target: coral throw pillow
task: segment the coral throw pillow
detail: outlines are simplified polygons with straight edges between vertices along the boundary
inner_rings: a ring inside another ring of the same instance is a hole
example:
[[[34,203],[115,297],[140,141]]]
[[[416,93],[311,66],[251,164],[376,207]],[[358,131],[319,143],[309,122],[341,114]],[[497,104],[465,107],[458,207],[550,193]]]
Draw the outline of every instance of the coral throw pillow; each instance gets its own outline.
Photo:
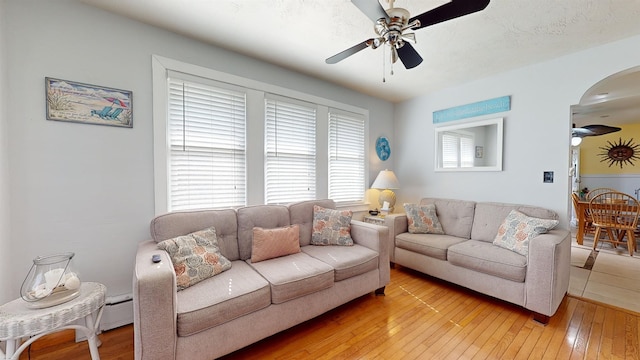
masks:
[[[168,239],[158,243],[158,247],[163,250],[167,251],[173,263],[177,281],[177,289],[180,291],[201,281],[216,275],[231,268],[231,262],[221,254],[215,230],[216,229],[212,227],[186,235]]]
[[[558,220],[534,218],[526,215],[516,210],[512,210],[499,227],[498,232],[492,244],[511,250],[521,255],[528,256],[528,248],[530,240],[541,234],[545,233],[557,226],[559,222]]]
[[[434,204],[421,205],[413,204],[403,204],[407,215],[408,225],[408,231],[411,233],[420,233],[445,234],[436,213],[436,209]]]
[[[313,228],[311,242],[312,245],[331,245],[352,246],[354,243],[350,235],[352,212],[349,210],[341,210],[327,209],[314,204]]]
[[[300,252],[299,233],[299,224],[285,227],[272,229],[265,229],[258,227],[253,227],[253,237],[251,259],[252,263]]]

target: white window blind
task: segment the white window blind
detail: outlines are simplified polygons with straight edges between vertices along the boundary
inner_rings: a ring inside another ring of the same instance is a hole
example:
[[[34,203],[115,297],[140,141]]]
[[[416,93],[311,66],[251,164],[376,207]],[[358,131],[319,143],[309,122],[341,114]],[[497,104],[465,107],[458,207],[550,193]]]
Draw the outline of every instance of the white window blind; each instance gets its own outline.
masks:
[[[315,199],[316,195],[316,110],[315,106],[292,100],[268,97],[265,100],[265,144],[266,152],[265,175],[265,203],[270,204],[280,204]]]
[[[458,133],[444,133],[442,136],[442,147],[443,151],[442,158],[442,168],[474,167],[474,140],[472,136]]]
[[[168,158],[168,211],[207,208],[222,208],[244,206],[246,202],[245,139],[245,122],[246,97],[243,92],[210,85],[204,78],[202,83],[169,77],[168,82]]]
[[[474,146],[474,139],[470,136],[460,136],[460,146],[461,162],[460,167],[474,167],[474,159],[475,155]]]
[[[330,109],[329,118],[329,197],[337,203],[347,204],[352,203],[360,203],[364,202],[365,184],[365,148],[364,144],[365,126],[365,120],[363,116],[355,114],[350,114]]]

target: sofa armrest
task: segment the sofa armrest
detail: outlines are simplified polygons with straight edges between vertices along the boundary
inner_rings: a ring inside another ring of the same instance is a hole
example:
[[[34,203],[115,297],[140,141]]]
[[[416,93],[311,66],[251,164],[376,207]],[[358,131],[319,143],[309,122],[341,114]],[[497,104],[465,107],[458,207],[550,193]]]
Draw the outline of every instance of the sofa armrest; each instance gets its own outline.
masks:
[[[390,262],[394,262],[395,260],[394,256],[395,252],[395,239],[398,234],[404,233],[408,231],[408,223],[407,219],[406,214],[390,214],[385,216],[385,225],[388,227],[389,231],[388,235],[389,239],[388,241],[390,249],[389,252]]]
[[[536,237],[530,241],[526,279],[526,294],[525,307],[543,315],[552,316],[556,311],[568,290],[570,273],[571,251],[571,238],[570,231],[565,229],[556,229]]]
[[[166,251],[158,249],[156,241],[147,240],[140,243],[138,247],[135,262],[133,278],[134,335],[135,360],[147,359],[175,359],[175,353],[177,332],[176,279],[172,262]],[[157,263],[152,263],[152,255],[160,255],[161,261]]]
[[[351,223],[351,235],[354,243],[364,246],[378,252],[379,256],[379,262],[378,266],[380,275],[379,286],[381,288],[387,285],[390,281],[389,247],[387,243],[388,239],[388,228],[384,226],[366,223],[361,221],[353,220]]]

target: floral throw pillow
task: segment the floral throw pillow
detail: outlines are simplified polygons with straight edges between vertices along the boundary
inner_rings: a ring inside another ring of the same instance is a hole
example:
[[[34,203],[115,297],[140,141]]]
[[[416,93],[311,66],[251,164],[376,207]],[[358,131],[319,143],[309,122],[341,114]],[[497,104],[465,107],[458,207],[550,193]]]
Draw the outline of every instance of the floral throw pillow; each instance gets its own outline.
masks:
[[[218,274],[231,268],[231,262],[221,254],[215,230],[215,228],[211,227],[200,231],[170,239],[158,243],[158,247],[163,250],[167,251],[173,263],[177,281],[177,289],[180,291],[201,281]]]
[[[420,233],[441,234],[445,234],[436,213],[436,209],[434,204],[421,205],[413,204],[404,204],[405,211],[407,215],[408,225],[408,231],[411,233]]]
[[[496,245],[508,249],[524,256],[528,256],[528,248],[530,240],[539,235],[547,232],[559,224],[558,220],[534,218],[526,215],[516,210],[512,210],[508,215],[500,226],[497,234],[493,242]]]
[[[352,212],[349,210],[341,210],[327,209],[314,204],[313,225],[311,243],[313,245],[332,245],[351,246],[354,244],[350,234]]]

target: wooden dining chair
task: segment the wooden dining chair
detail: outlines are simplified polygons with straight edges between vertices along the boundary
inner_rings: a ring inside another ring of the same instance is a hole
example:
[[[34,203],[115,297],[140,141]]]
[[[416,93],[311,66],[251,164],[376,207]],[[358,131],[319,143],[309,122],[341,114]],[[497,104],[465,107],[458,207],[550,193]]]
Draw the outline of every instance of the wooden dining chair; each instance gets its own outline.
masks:
[[[591,234],[595,232],[595,228],[593,226],[593,221],[588,207],[584,209],[583,213],[579,214],[578,212],[580,208],[579,205],[580,198],[578,194],[572,191],[571,197],[572,195],[572,200],[575,211],[578,218],[581,216],[584,218],[584,224],[583,231],[584,235],[592,233]]]
[[[589,201],[593,198],[603,193],[610,192],[619,192],[616,190],[611,188],[603,187],[599,187],[601,188],[597,188],[593,189],[585,194],[585,198],[588,202]]]
[[[606,241],[611,243],[615,246],[626,243],[630,256],[632,256],[636,248],[636,241],[634,232],[637,226],[640,213],[640,205],[636,199],[632,196],[621,192],[606,192],[598,195],[591,199],[589,205],[590,212],[595,230],[593,248],[595,251],[598,241]],[[609,238],[600,240],[600,235],[604,230]]]

